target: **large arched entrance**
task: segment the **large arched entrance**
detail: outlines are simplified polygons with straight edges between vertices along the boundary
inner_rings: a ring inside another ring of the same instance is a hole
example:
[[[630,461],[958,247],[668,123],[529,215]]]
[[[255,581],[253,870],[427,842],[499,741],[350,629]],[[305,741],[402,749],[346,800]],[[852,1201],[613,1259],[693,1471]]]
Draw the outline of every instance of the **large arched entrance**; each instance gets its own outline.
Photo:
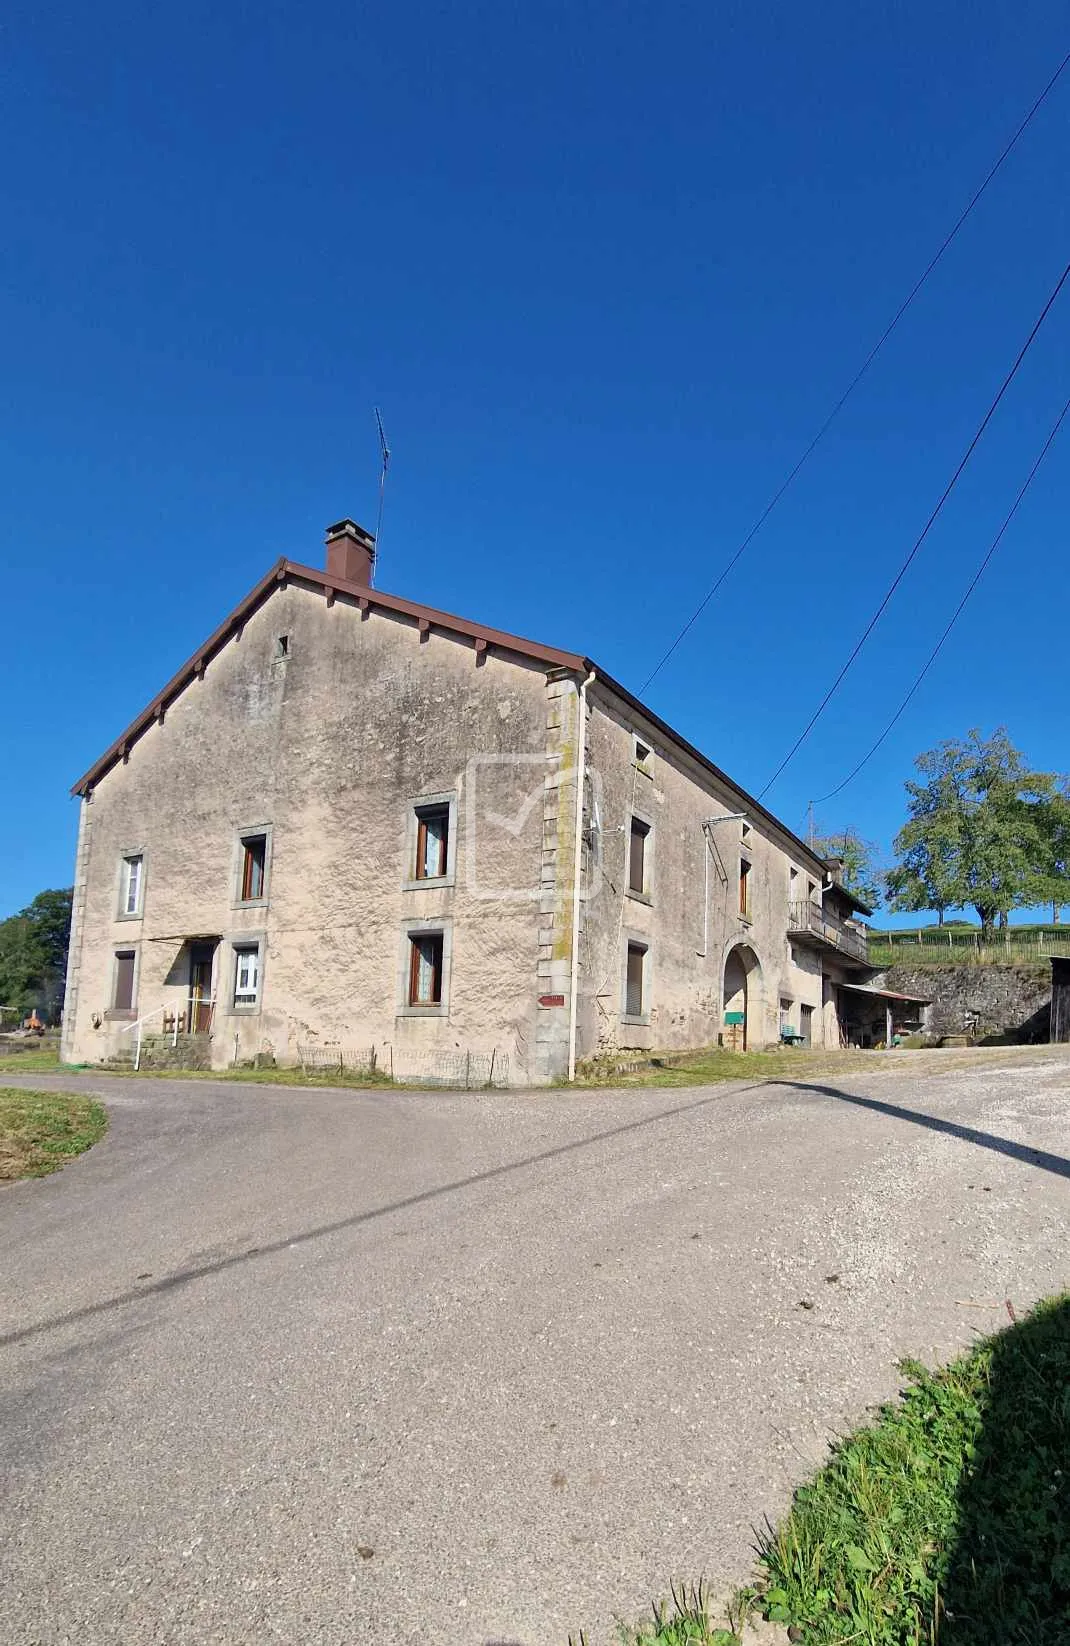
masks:
[[[760,995],[761,967],[755,952],[746,945],[738,945],[729,952],[725,964],[723,986],[724,1039],[726,1046],[734,1044],[743,1051],[747,1051],[752,1025],[759,1021],[761,999]]]

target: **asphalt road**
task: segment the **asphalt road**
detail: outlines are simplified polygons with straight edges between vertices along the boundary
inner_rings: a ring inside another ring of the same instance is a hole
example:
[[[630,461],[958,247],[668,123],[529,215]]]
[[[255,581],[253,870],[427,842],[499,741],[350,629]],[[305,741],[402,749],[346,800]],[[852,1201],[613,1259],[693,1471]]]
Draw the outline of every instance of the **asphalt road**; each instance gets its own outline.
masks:
[[[961,1345],[1068,1281],[1070,1061],[1057,1055],[1026,1066],[925,1075],[903,1055],[902,1069],[793,1085],[653,1091],[473,1095],[318,1091],[156,1080],[78,1079],[107,1097],[112,1121],[107,1140],[55,1177],[2,1192],[2,1638],[9,1643],[415,1646],[564,1646],[570,1628],[608,1641],[614,1614],[633,1616],[678,1573],[726,1583],[747,1576],[754,1523],[781,1510],[834,1431],[895,1388],[898,1356],[945,1357]]]

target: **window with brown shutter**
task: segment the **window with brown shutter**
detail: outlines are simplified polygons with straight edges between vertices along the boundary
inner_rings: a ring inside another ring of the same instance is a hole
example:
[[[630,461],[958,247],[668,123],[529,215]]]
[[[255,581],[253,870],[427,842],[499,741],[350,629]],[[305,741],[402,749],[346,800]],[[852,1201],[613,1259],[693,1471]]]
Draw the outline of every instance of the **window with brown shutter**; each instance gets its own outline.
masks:
[[[750,912],[750,896],[749,881],[751,865],[746,859],[741,859],[739,874],[739,915],[743,918],[749,918]]]
[[[113,1009],[117,1011],[133,1011],[134,1004],[135,950],[130,950],[116,951],[114,982]]]
[[[630,826],[628,888],[631,892],[642,895],[648,891],[648,868],[647,859],[650,825],[636,817],[632,817]]]
[[[646,1010],[645,995],[645,983],[646,947],[640,944],[629,942],[627,946],[625,989],[625,1015],[629,1017],[641,1017]]]

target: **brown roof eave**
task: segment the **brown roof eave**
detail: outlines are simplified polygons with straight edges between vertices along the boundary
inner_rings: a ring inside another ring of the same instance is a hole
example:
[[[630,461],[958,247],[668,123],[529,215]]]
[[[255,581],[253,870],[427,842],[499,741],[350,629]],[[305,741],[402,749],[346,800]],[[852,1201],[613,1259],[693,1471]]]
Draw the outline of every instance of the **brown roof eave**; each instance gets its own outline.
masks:
[[[400,597],[381,593],[373,588],[341,580],[321,570],[287,560],[282,564],[287,575],[309,583],[327,592],[332,591],[365,601],[371,607],[415,618],[447,633],[457,633],[507,652],[526,657],[548,666],[578,672],[592,667],[583,656],[554,648]]]
[[[665,738],[673,743],[741,799],[749,811],[762,818],[793,844],[801,858],[818,869],[825,875],[828,871],[824,860],[813,851],[778,818],[768,810],[697,748],[622,685],[602,670],[597,669],[599,680],[643,717]],[[598,667],[592,663],[588,667]]]
[[[266,575],[187,661],[147,706],[105,752],[71,788],[71,795],[85,795],[114,764],[126,754],[134,742],[166,711],[170,704],[191,680],[199,674],[235,631],[241,627],[273,589],[285,576],[285,560],[280,558]]]
[[[274,588],[291,577],[328,593],[340,593],[367,602],[370,607],[412,617],[444,632],[461,634],[481,645],[528,658],[544,666],[575,672],[589,672],[591,665],[586,658],[497,630],[396,596],[383,594],[369,587],[329,576],[326,572],[282,557],[135,719],[71,789],[72,795],[85,795],[128,750],[253,613]]]

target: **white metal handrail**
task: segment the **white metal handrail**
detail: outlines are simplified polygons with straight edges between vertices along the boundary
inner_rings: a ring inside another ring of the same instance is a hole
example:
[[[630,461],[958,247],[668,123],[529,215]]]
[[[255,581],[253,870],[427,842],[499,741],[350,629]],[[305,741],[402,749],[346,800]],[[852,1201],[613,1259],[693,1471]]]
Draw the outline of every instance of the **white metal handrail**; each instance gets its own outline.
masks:
[[[151,1012],[142,1015],[132,1024],[124,1025],[120,1032],[124,1033],[137,1031],[134,1062],[134,1071],[139,1072],[143,1038],[143,1026],[159,1016],[164,1016],[173,1009],[170,1003],[165,1003]],[[174,1011],[174,1026],[172,1032],[172,1047],[177,1048],[179,1013]],[[216,997],[205,1000],[198,1000],[197,1004],[210,1007],[213,1015]]]

